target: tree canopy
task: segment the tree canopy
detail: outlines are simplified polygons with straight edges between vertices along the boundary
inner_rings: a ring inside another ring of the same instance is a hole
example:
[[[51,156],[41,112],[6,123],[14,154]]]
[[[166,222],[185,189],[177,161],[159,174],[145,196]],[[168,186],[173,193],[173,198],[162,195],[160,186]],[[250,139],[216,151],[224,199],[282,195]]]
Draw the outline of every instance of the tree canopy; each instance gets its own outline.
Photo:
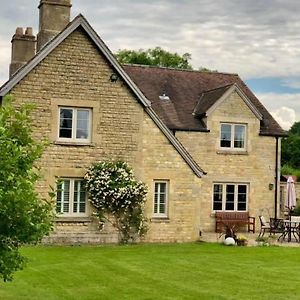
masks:
[[[17,110],[13,107],[11,97],[6,96],[4,100],[3,104],[0,108],[0,209],[0,278],[2,277],[4,281],[11,280],[13,272],[23,268],[25,260],[19,252],[19,247],[25,244],[36,243],[51,229],[52,223],[52,208],[51,204],[40,199],[35,189],[35,185],[40,176],[35,166],[36,160],[41,157],[43,149],[43,144],[34,140],[32,136],[32,130],[30,114],[32,106],[28,104],[21,105]]]
[[[292,168],[296,169],[300,169],[300,122],[295,122],[289,131],[289,135],[288,137],[283,139],[282,142],[282,165],[286,165]]]
[[[156,48],[151,48],[144,50],[145,49],[133,50],[126,50],[128,49],[118,50],[115,54],[117,58],[120,63],[125,63],[136,64],[157,66],[164,67],[168,67],[184,69],[192,69],[192,65],[190,63],[191,58],[191,54],[187,53],[180,55],[177,53],[172,53],[165,50],[160,47],[154,47]]]

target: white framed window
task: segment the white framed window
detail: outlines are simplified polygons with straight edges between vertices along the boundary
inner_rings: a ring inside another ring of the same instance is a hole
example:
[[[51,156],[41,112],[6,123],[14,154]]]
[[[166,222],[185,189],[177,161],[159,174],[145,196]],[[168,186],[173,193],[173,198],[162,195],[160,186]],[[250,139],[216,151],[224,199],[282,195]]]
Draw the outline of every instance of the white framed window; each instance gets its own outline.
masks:
[[[77,142],[86,143],[91,141],[91,119],[92,113],[91,109],[85,108],[63,107],[59,107],[59,119],[58,138],[60,141],[73,142]]]
[[[213,211],[247,211],[248,207],[249,184],[243,183],[213,183]]]
[[[86,190],[84,186],[83,179],[67,178],[65,179],[61,179],[57,184],[56,212],[65,216],[87,216],[87,194]]]
[[[246,128],[247,128],[245,124],[239,124],[221,123],[220,136],[220,148],[225,149],[245,150],[246,148]]]
[[[155,180],[154,183],[154,206],[153,213],[154,217],[159,217],[166,218],[168,215],[168,194],[169,182],[165,180],[164,181],[160,180]]]

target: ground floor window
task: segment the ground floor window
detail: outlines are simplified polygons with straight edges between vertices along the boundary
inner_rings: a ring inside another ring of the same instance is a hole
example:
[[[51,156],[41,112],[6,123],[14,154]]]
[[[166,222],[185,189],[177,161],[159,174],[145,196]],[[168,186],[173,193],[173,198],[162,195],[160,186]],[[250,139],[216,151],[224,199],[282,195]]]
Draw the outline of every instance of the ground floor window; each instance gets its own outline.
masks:
[[[168,181],[154,181],[154,216],[157,217],[167,217],[168,201]]]
[[[213,211],[247,211],[248,207],[248,201],[249,185],[242,183],[213,183]]]
[[[82,179],[61,179],[57,185],[57,189],[56,212],[64,215],[70,215],[74,216],[78,215],[85,215],[87,211],[87,194]]]

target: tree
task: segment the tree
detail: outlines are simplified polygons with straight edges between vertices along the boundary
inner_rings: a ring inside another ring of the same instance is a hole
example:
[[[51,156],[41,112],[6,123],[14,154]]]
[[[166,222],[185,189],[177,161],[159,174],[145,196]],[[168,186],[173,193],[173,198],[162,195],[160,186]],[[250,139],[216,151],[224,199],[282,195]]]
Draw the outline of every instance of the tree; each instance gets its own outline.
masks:
[[[295,122],[292,126],[289,131],[289,133],[295,135],[300,136],[300,122]]]
[[[19,249],[22,245],[36,243],[41,240],[44,235],[48,233],[52,226],[53,210],[51,204],[44,200],[40,199],[35,189],[35,184],[39,178],[39,174],[38,170],[35,166],[36,160],[41,157],[44,145],[34,140],[32,136],[32,122],[30,116],[32,105],[28,104],[23,104],[17,109],[13,108],[11,96],[6,96],[0,109],[0,214],[0,277],[5,281],[12,280],[12,276],[15,271],[23,268],[26,259],[20,254]]]
[[[295,122],[289,131],[289,135],[288,137],[283,139],[282,142],[282,165],[288,165],[288,166],[293,168],[298,169],[300,168],[300,122]]]
[[[165,50],[159,47],[151,48],[144,50],[145,49],[140,49],[136,51],[134,50],[129,50],[125,49],[123,50],[119,50],[115,55],[120,63],[125,63],[146,65],[150,65],[164,67],[168,67],[184,69],[192,69],[192,65],[188,62],[191,60],[191,54],[185,52],[182,56],[177,53],[172,53]]]
[[[146,221],[144,214],[144,204],[146,199],[147,189],[144,183],[135,180],[132,170],[125,162],[119,161],[103,161],[91,166],[85,176],[86,186],[89,193],[89,199],[96,210],[96,214],[100,222],[101,229],[106,221],[111,222],[113,226],[117,228],[120,235],[120,243],[127,243],[131,240],[134,241],[137,236],[143,236],[147,230]]]

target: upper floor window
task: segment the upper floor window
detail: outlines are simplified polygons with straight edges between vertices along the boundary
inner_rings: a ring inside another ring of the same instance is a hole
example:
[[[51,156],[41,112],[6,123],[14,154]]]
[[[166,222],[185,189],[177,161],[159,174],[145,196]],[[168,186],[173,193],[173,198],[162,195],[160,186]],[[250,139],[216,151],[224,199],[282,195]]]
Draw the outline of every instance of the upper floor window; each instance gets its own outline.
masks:
[[[59,132],[58,134],[59,140],[65,141],[84,142],[90,142],[91,138],[91,109],[81,108],[63,107],[59,107]]]
[[[168,199],[168,181],[155,181],[154,184],[154,216],[157,217],[167,217]]]
[[[222,211],[247,211],[248,193],[248,185],[240,183],[215,183],[213,186],[213,210]]]
[[[62,179],[57,185],[56,212],[60,214],[74,216],[81,216],[86,214],[87,210],[87,193],[83,183],[83,179]]]
[[[222,123],[221,126],[220,147],[222,148],[235,149],[245,149],[246,147],[246,125],[240,124],[234,124]]]

